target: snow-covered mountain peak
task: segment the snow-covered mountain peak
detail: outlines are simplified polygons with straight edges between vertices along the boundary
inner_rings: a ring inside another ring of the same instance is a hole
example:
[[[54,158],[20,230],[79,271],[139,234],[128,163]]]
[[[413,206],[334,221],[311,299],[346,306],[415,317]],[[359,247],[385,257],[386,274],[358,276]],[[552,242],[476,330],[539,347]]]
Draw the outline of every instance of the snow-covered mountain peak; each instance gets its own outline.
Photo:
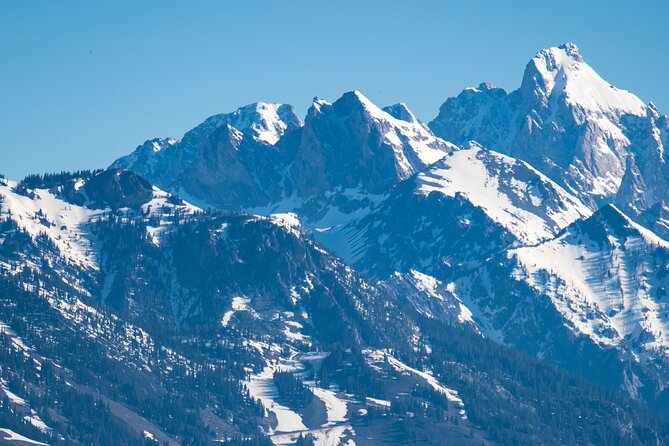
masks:
[[[353,90],[344,93],[340,99],[347,101],[355,101],[359,103],[366,108],[380,110],[378,106],[377,106],[362,93],[358,90]]]
[[[260,102],[256,102],[240,108],[233,112],[229,113],[212,116],[205,123],[209,121],[216,127],[226,124],[231,126],[245,134],[248,134],[258,140],[272,145],[276,143],[281,136],[288,130],[300,127],[302,124],[293,107],[286,104],[279,104]]]
[[[307,119],[321,113],[322,107],[327,106],[331,106],[331,103],[316,96],[312,99],[312,103],[307,112]]]
[[[630,114],[641,116],[645,115],[646,105],[637,97],[628,91],[619,89],[611,85],[586,63],[576,45],[570,43],[542,50],[532,58],[526,69],[522,90],[532,89],[532,93],[543,95],[546,101],[564,96],[564,100],[570,105],[581,108],[589,112],[598,112],[604,114],[612,114],[619,116]]]
[[[557,47],[574,60],[583,62],[584,61],[582,56],[580,50],[576,44],[571,42],[564,42]]]
[[[360,92],[356,90],[344,94],[339,100],[334,103],[335,107],[341,101],[348,104],[361,106],[370,125],[375,126],[382,135],[385,144],[395,147],[396,158],[403,165],[397,166],[402,169],[406,168],[407,172],[413,170],[411,174],[415,173],[417,166],[410,170],[408,165],[416,163],[410,158],[414,157],[425,166],[434,163],[447,153],[456,149],[454,145],[436,138],[428,128],[416,119],[414,115],[405,104],[398,104],[382,110]],[[400,147],[409,144],[413,153],[399,153]]]
[[[345,93],[333,104],[338,112],[338,114],[347,114],[354,110],[362,112],[368,120],[374,121],[380,123],[387,123],[391,125],[407,128],[407,124],[419,125],[423,127],[404,103],[398,104],[389,107],[381,108],[375,104],[359,91],[354,90]]]
[[[654,112],[632,93],[614,87],[587,64],[574,43],[540,50],[527,64],[520,89],[508,93],[501,89],[484,85],[464,90],[459,96],[446,100],[440,108],[439,114],[429,125],[435,135],[460,145],[473,139],[492,149],[526,161],[574,195],[593,209],[610,200],[619,189],[625,170],[625,160],[628,154],[635,151],[631,137],[636,136],[646,137],[652,125],[644,127],[634,120],[652,120]],[[638,135],[631,135],[630,126],[640,128]]]
[[[466,91],[470,91],[478,93],[497,89],[499,89],[492,84],[492,83],[485,82],[478,84],[478,87],[468,87],[463,90]]]
[[[154,139],[146,142],[150,143],[150,146],[154,152],[158,152],[164,149],[177,143],[177,140],[176,140],[172,138],[167,138],[163,139]]]
[[[140,145],[131,153],[115,161],[114,165],[115,167],[124,168],[138,164],[144,164],[147,169],[152,169],[155,164],[157,159],[156,155],[173,146],[179,142],[172,138],[155,138],[146,141]]]

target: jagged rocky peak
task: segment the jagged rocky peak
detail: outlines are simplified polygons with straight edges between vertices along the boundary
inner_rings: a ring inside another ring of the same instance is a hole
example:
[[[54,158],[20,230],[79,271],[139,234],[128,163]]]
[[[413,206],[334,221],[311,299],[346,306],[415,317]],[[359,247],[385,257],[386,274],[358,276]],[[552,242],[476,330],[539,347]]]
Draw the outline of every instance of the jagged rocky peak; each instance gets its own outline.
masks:
[[[323,110],[323,106],[331,106],[338,116],[351,116],[356,113],[359,113],[363,120],[371,125],[392,126],[407,129],[417,126],[423,127],[408,107],[403,103],[383,108],[379,107],[359,91],[355,90],[344,93],[338,100],[331,104],[321,100],[315,100],[313,107],[318,107],[318,110]]]
[[[575,43],[567,42],[562,44],[558,48],[562,50],[573,59],[579,61],[584,61],[581,55],[580,50]]]
[[[231,113],[216,115],[208,119],[216,123],[216,127],[226,124],[235,128],[243,133],[251,136],[260,141],[270,144],[275,144],[282,135],[287,131],[298,128],[303,124],[292,106],[285,104],[277,104],[261,102],[258,102],[242,107]]]
[[[235,129],[240,137],[247,136],[256,142],[264,144],[274,145],[285,132],[301,127],[302,123],[291,105],[257,102],[239,108],[233,112],[217,114],[209,117],[202,123],[186,133],[181,142],[184,149],[201,143],[204,138],[209,138],[220,129],[229,126]]]
[[[390,187],[438,160],[454,149],[454,146],[436,137],[421,123],[398,119],[374,104],[360,92],[351,90],[333,103],[315,99],[308,112],[300,143],[290,169],[299,196],[308,196],[339,188],[344,189],[358,189],[374,193],[383,193]],[[407,116],[414,116],[406,109]]]
[[[135,149],[132,153],[117,160],[113,163],[112,167],[116,168],[127,169],[133,168],[137,166],[144,166],[144,170],[148,170],[155,162],[158,153],[162,152],[178,143],[178,141],[172,138],[155,138],[146,141]]]
[[[186,133],[182,140],[149,140],[132,153],[114,162],[111,167],[131,170],[146,178],[163,189],[186,197],[207,207],[216,207],[226,209],[238,209],[253,206],[265,205],[273,198],[281,193],[281,179],[278,172],[285,161],[275,144],[287,132],[299,129],[303,125],[291,105],[258,102],[240,108],[233,112],[211,116],[202,123]]]
[[[316,105],[330,105],[336,115],[344,117],[352,117],[357,114],[363,121],[372,124],[373,122],[382,123],[393,121],[398,119],[386,110],[380,108],[359,91],[354,90],[345,93],[332,104],[328,104],[321,101]],[[413,114],[404,106],[407,112],[411,115]]]
[[[143,150],[150,150],[155,153],[155,152],[159,152],[173,145],[178,141],[172,138],[155,138],[145,142],[144,144],[140,146]]]
[[[459,145],[463,145],[470,141],[474,140],[485,146],[501,152],[510,132],[510,121],[514,112],[504,89],[495,87],[488,83],[483,83],[476,87],[465,88],[457,97],[448,98],[440,107],[438,116],[427,125],[438,136]]]
[[[315,98],[303,125],[290,105],[255,103],[229,113],[212,116],[185,134],[182,140],[151,140],[136,149],[133,153],[114,162],[111,167],[128,169],[138,173],[160,187],[201,205],[233,210],[266,207],[294,195],[303,198],[343,189],[351,189],[379,194],[436,161],[456,147],[436,137],[402,104],[392,107],[391,114],[379,108],[358,91],[350,91],[333,103]]]

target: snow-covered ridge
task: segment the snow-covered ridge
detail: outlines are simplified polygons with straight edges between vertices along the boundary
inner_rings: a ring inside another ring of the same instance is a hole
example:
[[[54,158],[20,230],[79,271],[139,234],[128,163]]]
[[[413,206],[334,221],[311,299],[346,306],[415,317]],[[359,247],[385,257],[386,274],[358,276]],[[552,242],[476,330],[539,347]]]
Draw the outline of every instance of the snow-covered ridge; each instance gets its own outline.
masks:
[[[159,215],[159,210],[164,209],[168,209],[179,210],[183,212],[192,213],[202,211],[199,207],[195,206],[184,200],[182,200],[178,203],[173,202],[174,196],[171,194],[166,192],[155,186],[151,187],[153,191],[151,200],[141,206],[143,212],[150,215]]]
[[[524,244],[534,244],[552,237],[563,228],[580,218],[590,215],[590,210],[578,200],[545,176],[524,162],[472,144],[468,149],[454,152],[417,176],[417,192],[426,195],[435,191],[450,197],[460,194],[467,198],[471,203],[483,209],[489,217],[512,233]]]
[[[435,391],[442,394],[450,401],[456,404],[460,407],[460,413],[463,419],[467,418],[464,408],[464,403],[456,390],[447,387],[440,383],[434,376],[431,371],[425,371],[419,370],[408,365],[397,359],[387,351],[373,350],[363,350],[363,352],[371,362],[379,362],[384,361],[391,365],[395,370],[412,374],[417,376],[425,382],[430,387]]]
[[[163,188],[175,181],[174,176],[178,176],[180,171],[189,167],[201,154],[202,144],[207,145],[211,137],[225,129],[231,145],[237,149],[245,135],[262,146],[273,145],[288,131],[302,126],[302,122],[291,105],[258,102],[239,108],[232,112],[213,115],[197,126],[185,133],[180,140],[170,139],[151,139],[139,146],[131,153],[116,160],[110,167],[132,170]]]
[[[288,130],[301,127],[302,123],[291,105],[265,102],[256,102],[239,108],[231,112],[217,114],[209,117],[203,122],[186,133],[181,140],[176,141],[175,145],[184,144],[186,147],[201,138],[211,134],[221,127],[226,126],[232,129],[232,133],[236,134],[240,140],[245,134],[250,136],[257,141],[272,145]]]
[[[36,441],[24,436],[17,433],[9,429],[4,428],[0,428],[0,440],[7,442],[10,444],[14,443],[24,445],[48,446],[46,443]]]

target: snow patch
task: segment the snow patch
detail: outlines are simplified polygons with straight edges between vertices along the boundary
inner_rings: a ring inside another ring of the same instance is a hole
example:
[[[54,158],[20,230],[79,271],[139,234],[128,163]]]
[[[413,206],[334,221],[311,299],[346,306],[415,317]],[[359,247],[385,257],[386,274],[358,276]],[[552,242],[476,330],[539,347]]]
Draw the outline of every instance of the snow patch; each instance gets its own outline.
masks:
[[[269,364],[259,373],[251,376],[244,384],[254,398],[260,400],[264,407],[266,412],[270,412],[274,414],[277,420],[277,423],[270,433],[270,435],[276,432],[287,432],[306,431],[307,427],[304,424],[300,415],[287,407],[282,405],[275,401],[278,396],[278,390],[273,382],[273,378],[275,371],[275,366]]]
[[[250,299],[241,296],[237,296],[232,298],[231,310],[227,311],[223,316],[221,323],[222,327],[227,327],[231,319],[235,312],[242,311],[251,311],[248,305],[250,301]]]
[[[327,416],[327,423],[323,426],[329,426],[344,422],[346,421],[347,410],[347,403],[336,396],[336,394],[333,390],[327,389],[323,389],[319,387],[312,387],[311,389],[315,396],[322,400],[326,406]]]
[[[45,189],[36,189],[32,191],[34,198],[15,193],[14,188],[19,184],[13,181],[6,180],[0,183],[0,195],[2,199],[0,205],[0,217],[6,217],[10,218],[33,238],[45,233],[58,249],[62,255],[80,266],[91,269],[97,269],[97,264],[91,241],[85,227],[92,217],[101,213],[101,211],[95,211],[60,200],[53,194]]]
[[[8,442],[14,441],[21,442],[32,445],[49,446],[45,443],[39,442],[26,437],[6,428],[0,428],[0,436],[3,441],[10,441]]]

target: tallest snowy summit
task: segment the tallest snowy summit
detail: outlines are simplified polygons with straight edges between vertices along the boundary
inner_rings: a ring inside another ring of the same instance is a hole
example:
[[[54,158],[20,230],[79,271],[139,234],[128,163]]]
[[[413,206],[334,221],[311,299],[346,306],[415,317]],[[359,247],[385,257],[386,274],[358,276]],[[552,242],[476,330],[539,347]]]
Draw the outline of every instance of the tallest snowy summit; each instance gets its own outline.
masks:
[[[559,46],[541,50],[531,60],[526,69],[523,81],[523,89],[530,88],[548,100],[551,96],[556,97],[564,95],[567,103],[592,113],[621,116],[625,114],[644,116],[646,111],[646,106],[640,99],[628,91],[616,88],[604,79],[586,63],[578,47],[572,43],[564,43]]]

